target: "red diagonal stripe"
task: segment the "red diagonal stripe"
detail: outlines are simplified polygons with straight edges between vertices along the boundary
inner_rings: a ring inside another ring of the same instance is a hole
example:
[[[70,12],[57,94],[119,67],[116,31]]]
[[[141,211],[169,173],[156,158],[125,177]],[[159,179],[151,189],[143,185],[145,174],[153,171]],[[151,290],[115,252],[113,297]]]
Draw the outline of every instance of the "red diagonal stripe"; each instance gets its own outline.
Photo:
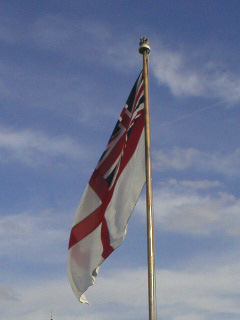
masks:
[[[69,243],[69,249],[78,242],[85,238],[87,236],[92,232],[99,226],[102,221],[103,216],[105,211],[103,210],[102,205],[99,207],[83,220],[74,226],[71,231]]]
[[[107,193],[109,187],[106,181],[101,174],[98,169],[95,169],[90,179],[89,184],[91,187],[96,193],[103,203],[104,200],[104,197]]]
[[[73,227],[71,232],[69,244],[69,249],[75,244],[83,239],[96,229],[103,221],[105,212],[109,203],[110,202],[117,182],[119,177],[134,153],[138,144],[144,125],[144,118],[143,116],[139,118],[134,127],[134,129],[130,136],[120,167],[115,183],[111,190],[108,190],[107,183],[99,173],[98,170],[95,170],[90,180],[91,186],[98,195],[102,201],[101,205],[87,217],[81,221]],[[102,230],[102,236],[104,251],[103,249],[104,255],[109,255],[111,250],[110,245],[109,234],[106,221],[105,220]]]
[[[110,238],[109,231],[105,217],[103,217],[101,231],[101,239],[103,247],[102,257],[105,259],[111,254],[114,250],[110,244]]]

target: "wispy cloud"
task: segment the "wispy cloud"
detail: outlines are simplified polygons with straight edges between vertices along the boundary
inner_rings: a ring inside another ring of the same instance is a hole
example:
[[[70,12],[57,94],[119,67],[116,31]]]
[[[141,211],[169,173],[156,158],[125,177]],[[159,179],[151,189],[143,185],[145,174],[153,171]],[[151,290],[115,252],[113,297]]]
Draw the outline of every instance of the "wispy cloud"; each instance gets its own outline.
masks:
[[[58,13],[50,13],[46,14],[40,14],[33,19],[27,20],[25,24],[19,26],[8,19],[0,22],[0,37],[6,45],[11,46],[17,44],[28,46],[30,45],[42,50],[42,52],[50,51],[56,54],[56,59],[61,56],[75,62],[79,61],[79,59],[96,64],[109,65],[123,71],[122,66],[129,67],[136,66],[136,62],[135,57],[139,55],[136,49],[137,43],[135,38],[133,42],[130,36],[126,36],[126,34],[115,36],[112,31],[110,25],[105,21],[103,22],[99,19],[81,19],[77,16]],[[131,52],[135,53],[132,56]],[[98,54],[98,59],[95,58]],[[123,40],[125,45],[123,46]]]
[[[101,97],[101,89],[104,84],[102,77],[97,81],[90,67],[95,64],[95,72],[96,76],[101,67],[109,66],[116,69],[120,72],[131,69],[136,63],[135,57],[138,53],[134,50],[134,55],[128,54],[127,45],[123,48],[120,41],[113,35],[109,27],[100,22],[94,21],[87,21],[61,14],[40,15],[35,19],[26,22],[26,30],[20,34],[16,26],[7,25],[5,46],[16,52],[15,48],[10,45],[18,43],[22,64],[7,57],[0,65],[0,102],[9,113],[16,105],[18,111],[24,114],[26,109],[33,111],[37,108],[48,110],[52,116],[58,115],[85,123],[89,123],[89,119],[94,114],[111,114],[112,110]],[[28,56],[25,51],[34,53]],[[83,69],[81,63],[85,64]]]
[[[21,291],[22,318],[19,314],[19,320],[25,319],[45,317],[49,316],[50,309],[53,309],[55,317],[60,320],[66,319],[71,320],[76,319],[81,313],[81,319],[97,319],[102,320],[107,319],[126,320],[126,311],[129,319],[145,319],[147,316],[147,270],[143,268],[139,268],[132,270],[116,270],[98,278],[93,288],[91,288],[91,294],[92,305],[90,308],[79,304],[71,291],[66,279],[53,281],[47,280],[41,283],[35,282],[31,284],[17,285],[16,289]],[[229,265],[217,265],[205,272],[197,270],[191,271],[186,270],[173,271],[162,269],[157,269],[157,304],[159,316],[167,320],[171,319],[175,320],[184,319],[193,320],[210,318],[216,320],[224,313],[228,318],[235,319],[240,316],[239,298],[240,282],[239,284],[240,272],[239,264],[232,263]],[[14,308],[10,308],[13,302],[9,301],[2,311],[3,318],[7,314],[13,318],[18,315],[16,304]]]
[[[47,14],[39,17],[33,24],[30,38],[33,43],[43,49],[52,50],[75,60],[80,58],[95,63],[96,54],[99,56],[97,62],[105,66],[110,66],[121,72],[126,72],[126,70],[136,69],[139,64],[139,55],[137,51],[137,44],[136,39],[132,34],[115,37],[109,25],[99,21],[74,19],[60,14]],[[240,79],[238,74],[228,70],[223,61],[217,61],[209,51],[201,49],[191,48],[188,51],[179,49],[167,49],[160,45],[159,36],[154,38],[152,44],[153,50],[150,60],[150,66],[154,74],[160,85],[165,85],[170,88],[173,95],[178,96],[188,96],[218,98],[224,100],[228,103],[235,103],[240,101]],[[199,57],[204,56],[204,62],[199,63]],[[81,54],[83,46],[85,55]]]
[[[170,185],[181,187],[188,188],[189,188],[193,190],[199,190],[197,191],[204,190],[210,190],[208,189],[223,187],[223,183],[222,183],[218,181],[200,180],[201,181],[187,181],[189,180],[183,181],[178,181],[174,179],[172,179],[169,181]]]
[[[54,159],[60,162],[68,160],[74,161],[85,157],[85,152],[84,147],[80,146],[76,141],[66,136],[60,136],[56,137],[48,136],[44,133],[30,130],[23,130],[19,131],[11,130],[0,127],[0,149],[1,151],[0,162],[19,161],[33,167],[45,164]]]
[[[240,79],[238,73],[234,73],[223,68],[224,61],[218,62],[213,61],[209,54],[205,51],[205,60],[209,57],[207,63],[199,63],[200,52],[196,56],[196,49],[192,55],[192,51],[186,52],[178,50],[167,50],[156,46],[156,52],[152,54],[151,59],[152,72],[155,76],[161,85],[165,85],[169,87],[173,95],[178,96],[185,96],[206,97],[222,99],[229,103],[236,103],[240,101]]]
[[[75,60],[80,58],[92,63],[96,63],[106,66],[110,66],[123,72],[137,65],[137,59],[138,53],[136,49],[137,42],[132,41],[131,36],[122,36],[120,35],[116,38],[107,24],[94,20],[75,19],[72,17],[68,17],[61,14],[49,14],[44,16],[40,16],[34,23],[30,37],[34,44],[42,48],[60,53],[71,59]],[[123,40],[125,45],[123,47]],[[98,58],[96,61],[96,54]]]
[[[205,320],[211,314],[214,319],[218,319],[219,314],[224,312],[235,315],[240,314],[240,308],[238,304],[238,292],[240,284],[238,280],[239,272],[239,264],[231,263],[227,265],[222,261],[223,265],[215,265],[204,272],[202,266],[190,271],[192,264],[186,263],[184,270],[177,270],[157,269],[157,297],[158,313],[165,319],[176,319],[180,316],[185,316],[193,320],[197,319],[193,315],[200,317],[205,315]],[[136,270],[115,270],[109,275],[103,277],[99,277],[98,282],[92,290],[91,295],[91,300],[98,302],[97,296],[102,296],[101,303],[112,303],[120,304],[126,308],[134,309],[136,313],[134,318],[141,318],[140,313],[142,316],[146,313],[147,301],[147,271],[143,267]]]
[[[8,287],[2,286],[0,283],[0,300],[4,300],[17,301],[19,300],[19,295],[12,289]]]
[[[18,112],[22,112],[24,118],[27,109],[30,114],[37,109],[48,110],[51,116],[55,115],[70,118],[75,121],[84,122],[88,120],[90,115],[92,116],[95,100],[91,97],[92,90],[88,76],[82,73],[78,76],[73,72],[70,73],[54,66],[51,69],[49,64],[43,66],[40,57],[38,62],[24,64],[19,65],[6,60],[4,64],[0,62],[0,72],[1,76],[0,85],[0,92],[1,96],[0,101],[2,105],[10,114],[15,107]]]
[[[223,313],[228,314],[228,318],[235,319],[240,314],[240,310],[237,301],[239,286],[237,265],[232,264],[227,266],[217,266],[206,272],[197,271],[191,272],[185,271],[181,272],[177,272],[165,270],[161,271],[158,275],[162,282],[160,285],[160,309],[167,319],[188,319],[190,320],[210,318],[210,314],[212,319],[219,319],[219,316]]]
[[[122,72],[135,69],[140,64],[137,63],[139,56],[136,49],[137,43],[133,35],[115,37],[109,26],[105,23],[95,20],[82,20],[59,13],[53,14],[39,15],[34,21],[28,22],[28,32],[18,32],[17,27],[13,28],[9,26],[6,28],[2,23],[0,27],[3,31],[2,36],[7,43],[19,42],[19,38],[28,45],[30,43],[41,50],[54,52],[56,57],[63,56],[76,63],[79,59],[94,63],[99,63],[103,66],[110,66]],[[240,79],[238,73],[228,69],[224,61],[219,61],[213,57],[211,53],[207,50],[191,48],[187,51],[178,48],[174,49],[167,49],[160,45],[159,36],[152,40],[153,51],[151,55],[150,65],[151,69],[159,84],[169,87],[173,95],[178,96],[189,96],[209,98],[215,98],[226,101],[227,104],[234,104],[240,102]],[[201,56],[205,57],[199,62]],[[96,54],[98,58],[96,61]]]
[[[226,154],[222,154],[215,152],[208,152],[200,151],[194,148],[183,149],[176,147],[169,150],[160,150],[153,153],[153,163],[154,169],[159,171],[171,169],[170,170],[182,171],[190,168],[194,168],[199,171],[209,172],[209,171],[222,174],[223,175],[233,175],[239,172],[240,168],[240,149],[238,148],[232,153]]]
[[[62,262],[67,250],[67,244],[69,236],[71,222],[69,219],[69,214],[60,212],[56,212],[53,210],[40,210],[36,208],[31,212],[25,212],[17,214],[0,216],[0,256],[10,259],[11,260],[17,259],[22,262],[29,263],[32,261],[32,257],[34,256],[34,263],[40,262],[47,264],[56,264]],[[36,255],[36,251],[39,253]]]
[[[221,234],[236,237],[240,237],[240,218],[239,211],[240,199],[224,191],[224,187],[220,182],[214,181],[181,181],[171,180],[161,184],[159,188],[154,191],[154,209],[156,226],[166,232],[173,232],[177,234],[188,234],[200,236],[208,236],[216,234]],[[145,203],[141,199],[138,207],[145,219]]]

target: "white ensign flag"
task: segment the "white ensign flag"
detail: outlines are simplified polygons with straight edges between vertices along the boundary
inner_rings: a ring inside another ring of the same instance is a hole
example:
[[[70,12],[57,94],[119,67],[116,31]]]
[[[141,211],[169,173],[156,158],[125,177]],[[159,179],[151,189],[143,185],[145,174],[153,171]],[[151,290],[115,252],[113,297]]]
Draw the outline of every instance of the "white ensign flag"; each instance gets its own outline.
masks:
[[[125,238],[128,220],[137,202],[146,179],[145,174],[144,119],[144,93],[143,76],[141,72],[129,96],[125,106],[114,129],[106,148],[98,163],[92,175],[83,195],[74,220],[70,236],[69,244],[68,265],[68,275],[71,286],[76,296],[80,302],[87,303],[84,293],[94,282],[98,272],[98,268],[102,263],[122,242]]]

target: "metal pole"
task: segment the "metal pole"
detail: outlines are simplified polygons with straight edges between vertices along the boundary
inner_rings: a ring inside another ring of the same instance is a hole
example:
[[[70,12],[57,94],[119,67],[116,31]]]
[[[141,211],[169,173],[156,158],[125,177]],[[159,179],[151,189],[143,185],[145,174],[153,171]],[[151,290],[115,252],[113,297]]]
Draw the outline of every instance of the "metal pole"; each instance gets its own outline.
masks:
[[[145,152],[146,174],[146,200],[147,222],[147,239],[148,261],[148,290],[149,312],[149,320],[155,320],[155,281],[155,268],[154,270],[155,263],[154,246],[153,225],[152,202],[151,168],[150,147],[150,133],[149,116],[148,81],[148,55],[150,51],[149,41],[143,37],[140,41],[139,51],[143,56],[143,66],[144,88],[144,94],[145,116]]]

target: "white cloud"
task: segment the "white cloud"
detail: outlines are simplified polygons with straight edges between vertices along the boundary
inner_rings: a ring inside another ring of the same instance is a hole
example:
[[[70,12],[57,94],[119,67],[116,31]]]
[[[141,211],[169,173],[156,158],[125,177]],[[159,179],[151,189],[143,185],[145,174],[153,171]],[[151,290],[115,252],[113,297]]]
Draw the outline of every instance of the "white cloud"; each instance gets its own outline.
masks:
[[[2,286],[0,283],[0,300],[6,300],[15,301],[19,300],[19,298],[15,291],[12,289],[8,287]]]
[[[207,180],[193,181],[185,180],[187,181],[178,181],[175,179],[171,179],[169,182],[170,185],[186,187],[190,188],[194,190],[204,190],[213,188],[217,188],[223,186],[223,183],[222,183],[218,181],[211,181]]]
[[[96,105],[95,99],[92,95],[93,87],[87,74],[81,73],[80,76],[73,72],[69,72],[60,68],[55,68],[50,63],[47,67],[39,57],[38,63],[34,64],[29,63],[20,65],[12,61],[0,62],[0,101],[4,109],[12,110],[16,108],[21,117],[25,117],[26,112],[32,115],[36,109],[47,110],[51,117],[57,117],[57,122],[60,116],[79,123],[88,122],[90,115],[92,118],[93,110]],[[97,108],[94,112],[98,112]]]
[[[75,19],[59,13],[60,14],[53,14],[41,15],[28,26],[28,32],[22,32],[21,38],[27,45],[31,43],[37,47],[45,50],[49,50],[60,56],[64,56],[71,61],[88,61],[88,63],[100,63],[115,68],[120,72],[127,72],[134,69],[139,65],[140,59],[137,49],[137,45],[136,38],[131,35],[126,36],[125,34],[116,38],[107,24],[98,21],[82,20]],[[150,65],[152,72],[160,84],[169,87],[173,95],[178,96],[185,96],[206,97],[215,98],[226,101],[227,104],[233,104],[240,101],[240,79],[237,72],[230,71],[224,65],[224,61],[215,62],[209,52],[201,50],[189,48],[189,52],[177,49],[175,50],[168,50],[159,45],[159,36],[152,44],[153,49],[151,54]],[[19,37],[17,30],[12,31],[8,28],[9,30],[3,30],[3,37],[10,41],[10,34],[18,34],[12,37],[17,42]],[[199,63],[199,56],[204,56],[205,63]],[[7,87],[3,81],[3,92],[8,91]],[[96,61],[96,54],[98,58]]]
[[[102,24],[95,21],[90,22],[82,19],[81,20],[58,13],[59,14],[51,14],[41,15],[33,22],[31,32],[28,36],[36,46],[46,50],[51,50],[63,54],[69,58],[74,59],[81,57],[85,60],[89,57],[93,57],[97,50],[100,54],[103,44],[106,42],[112,37],[110,32],[107,27]]]
[[[34,263],[40,263],[50,265],[66,262],[66,255],[71,226],[71,222],[67,213],[60,212],[56,212],[53,210],[38,210],[37,208],[32,212],[25,212],[13,215],[8,215],[0,216],[0,256],[10,259],[12,261],[17,259],[19,263],[23,262],[29,264]]]
[[[123,72],[137,67],[139,59],[139,55],[137,51],[137,44],[135,36],[125,34],[116,38],[108,25],[99,21],[78,19],[60,13],[54,14],[39,15],[36,20],[28,23],[28,29],[19,31],[17,26],[12,27],[9,21],[0,24],[1,36],[3,40],[10,44],[20,40],[28,45],[29,42],[44,50],[50,50],[75,61],[84,60],[92,63],[99,62],[103,65],[109,65]],[[191,96],[217,98],[222,100],[226,100],[226,103],[235,103],[240,101],[240,79],[237,72],[230,71],[224,65],[224,61],[213,61],[212,54],[205,50],[201,49],[191,48],[187,51],[177,49],[173,50],[163,48],[159,43],[159,36],[152,40],[152,45],[153,49],[150,58],[150,66],[159,84],[168,86],[174,96]],[[204,62],[200,63],[198,57],[204,57]]]
[[[217,234],[226,235],[236,237],[240,237],[240,217],[239,212],[240,200],[231,194],[224,192],[224,187],[221,183],[208,181],[181,181],[171,180],[168,182],[162,183],[159,188],[154,191],[154,208],[156,227],[166,232],[173,232],[175,233],[207,236]],[[144,201],[140,199],[138,207],[145,219],[145,205]]]
[[[49,316],[51,308],[55,318],[59,320],[73,320],[78,318],[103,320],[108,319],[125,320],[127,315],[127,319],[146,319],[148,310],[147,291],[147,271],[144,267],[132,270],[114,270],[99,277],[89,292],[89,298],[91,297],[92,306],[81,305],[74,296],[66,279],[53,280],[46,280],[40,283],[36,282],[32,283],[16,284],[16,291],[21,292],[20,301],[8,301],[0,311],[3,318],[7,315],[12,318],[18,317],[19,320],[32,319],[40,320]],[[189,264],[184,271],[174,271],[161,269],[157,269],[157,301],[158,315],[162,318],[167,320],[171,319],[175,320],[186,319],[191,320],[210,319],[217,320],[223,312],[228,319],[234,319],[240,316],[239,296],[240,284],[240,265],[233,263],[229,265],[217,265],[205,272],[198,270],[188,271]]]
[[[136,57],[139,57],[136,40],[125,34],[123,36],[119,35],[116,39],[108,25],[95,20],[85,20],[81,19],[81,21],[58,14],[49,14],[44,16],[40,16],[34,23],[32,29],[31,38],[34,43],[44,49],[53,50],[66,56],[71,59],[77,60],[81,59],[91,61],[91,63],[100,63],[105,66],[107,65],[118,69],[118,71],[125,72],[130,68],[138,66]],[[96,54],[98,58],[96,61]]]
[[[182,51],[167,50],[157,46],[151,56],[151,63],[152,71],[159,83],[168,86],[173,94],[177,96],[187,96],[206,97],[222,99],[229,103],[235,103],[240,101],[240,79],[238,73],[235,74],[229,71],[223,71],[223,62],[214,62],[209,58],[208,62],[204,64],[199,62],[199,58],[200,54],[192,54],[192,51],[185,53]],[[203,56],[207,57],[209,53],[205,52]]]
[[[96,61],[95,57],[98,56],[98,63],[112,67],[118,70],[118,72],[127,72],[132,69],[136,69],[141,60],[137,48],[138,44],[134,35],[121,35],[115,37],[109,25],[100,21],[86,20],[77,20],[61,14],[47,14],[39,17],[33,24],[30,39],[38,46],[42,48],[55,51],[75,60],[80,58],[95,63]],[[188,52],[181,50],[168,50],[159,45],[159,36],[152,41],[153,49],[150,58],[150,68],[160,84],[168,86],[173,94],[177,96],[191,96],[217,98],[227,100],[227,103],[235,103],[240,101],[240,79],[237,73],[235,74],[223,67],[224,61],[214,62],[212,56],[206,50],[205,52],[190,48]],[[205,63],[199,64],[199,57],[204,56]],[[84,47],[84,54],[81,53]]]
[[[192,272],[184,271],[177,272],[175,271],[163,270],[158,274],[160,289],[159,301],[162,304],[158,307],[163,309],[164,314],[171,319],[178,319],[185,318],[193,320],[197,317],[207,319],[207,318],[216,319],[223,313],[227,314],[227,318],[230,318],[239,316],[240,310],[238,303],[239,287],[240,283],[238,278],[239,276],[239,264],[223,266],[216,265],[207,272],[197,271]]]
[[[13,284],[10,278],[8,286],[0,284],[0,300],[4,301],[0,314],[2,318],[16,318],[20,320],[41,319],[48,317],[53,309],[54,318],[60,320],[90,319],[103,320],[107,319],[120,320],[131,319],[145,320],[147,316],[147,273],[145,268],[127,269],[111,269],[111,261],[109,265],[103,265],[95,284],[86,294],[92,303],[91,307],[79,304],[70,288],[66,275],[62,280],[56,275],[55,279],[47,275],[40,282],[38,274],[20,278]],[[182,319],[195,320],[208,319],[217,320],[221,314],[225,313],[228,319],[234,319],[240,316],[239,296],[240,288],[240,268],[237,249],[230,259],[223,257],[216,263],[214,256],[200,257],[202,260],[186,261],[184,269],[178,270],[162,269],[157,271],[157,285],[158,313],[161,318],[168,320],[178,320]],[[238,215],[239,201],[230,195],[222,193],[223,185],[217,181],[195,181],[195,189],[193,181],[180,181],[172,180],[162,185],[160,190],[155,197],[155,212],[162,212],[160,216],[156,215],[156,222],[165,230],[169,231],[189,233],[188,215],[184,211],[185,206],[193,208],[201,207],[203,212],[198,211],[193,217],[190,233],[206,234],[205,230],[212,233],[213,224],[209,228],[208,223],[213,221],[218,225],[225,225],[227,232],[236,230],[239,236],[239,220]],[[58,266],[63,264],[66,269],[67,240],[69,236],[69,230],[65,229],[69,222],[69,214],[61,213],[48,210],[42,212],[24,213],[18,215],[1,217],[0,222],[0,251],[3,256],[22,258],[27,263],[39,262]],[[203,213],[206,206],[220,211]],[[183,213],[183,219],[178,219],[179,209]],[[205,220],[203,224],[199,220],[198,214]],[[207,191],[207,194],[199,195],[199,191]],[[234,212],[237,220],[233,220]]]
[[[19,131],[9,130],[0,127],[0,146],[1,154],[0,161],[3,162],[16,161],[20,161],[24,163],[33,167],[46,163],[54,158],[60,162],[64,160],[78,160],[85,157],[86,150],[76,142],[70,138],[66,136],[62,136],[54,137],[48,136],[41,132],[29,130],[23,130]]]
[[[190,168],[194,168],[196,170],[206,172],[212,172],[219,173],[225,175],[233,175],[238,173],[240,169],[240,150],[238,147],[233,153],[227,154],[223,154],[215,152],[209,153],[198,150],[194,148],[183,149],[181,148],[175,147],[170,150],[160,150],[153,153],[153,168],[160,171],[167,170],[178,170],[182,171]]]

